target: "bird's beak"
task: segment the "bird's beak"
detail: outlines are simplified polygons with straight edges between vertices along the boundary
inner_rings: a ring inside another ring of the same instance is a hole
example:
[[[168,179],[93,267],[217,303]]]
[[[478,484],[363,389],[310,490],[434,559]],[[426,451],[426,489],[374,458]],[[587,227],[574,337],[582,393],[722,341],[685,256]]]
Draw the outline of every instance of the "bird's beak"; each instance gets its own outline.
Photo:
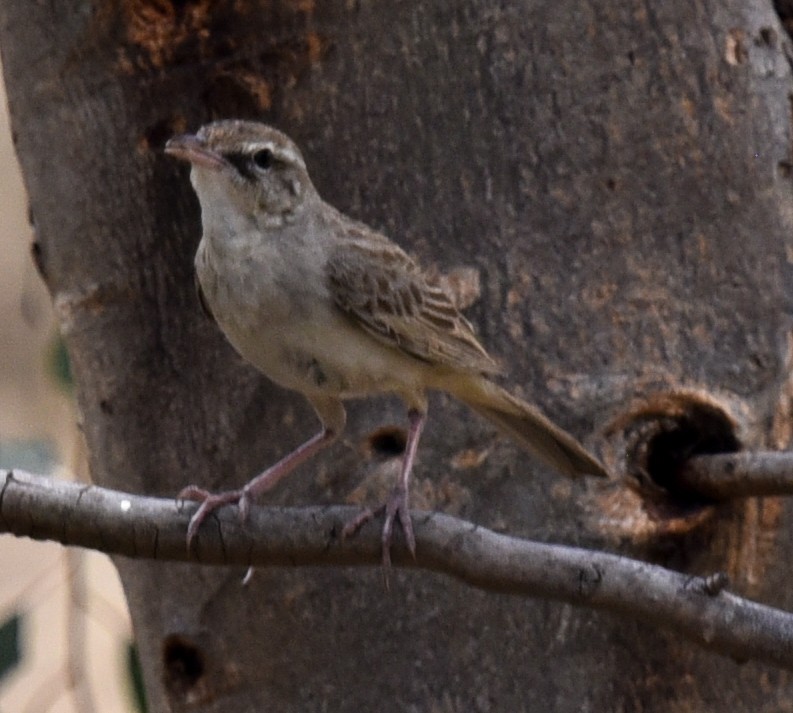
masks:
[[[172,137],[165,145],[165,153],[195,165],[218,171],[227,165],[226,160],[219,154],[209,149],[204,141],[196,135],[190,134],[183,134]]]

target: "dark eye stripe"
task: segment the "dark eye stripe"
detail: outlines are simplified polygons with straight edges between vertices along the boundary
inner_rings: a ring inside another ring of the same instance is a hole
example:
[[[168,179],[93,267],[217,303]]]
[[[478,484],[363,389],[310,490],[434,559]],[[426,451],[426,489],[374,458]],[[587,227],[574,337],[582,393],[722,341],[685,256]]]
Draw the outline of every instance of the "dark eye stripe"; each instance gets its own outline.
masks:
[[[224,154],[224,158],[231,164],[232,164],[241,176],[248,180],[255,180],[255,176],[251,168],[250,159],[250,155],[238,152]]]

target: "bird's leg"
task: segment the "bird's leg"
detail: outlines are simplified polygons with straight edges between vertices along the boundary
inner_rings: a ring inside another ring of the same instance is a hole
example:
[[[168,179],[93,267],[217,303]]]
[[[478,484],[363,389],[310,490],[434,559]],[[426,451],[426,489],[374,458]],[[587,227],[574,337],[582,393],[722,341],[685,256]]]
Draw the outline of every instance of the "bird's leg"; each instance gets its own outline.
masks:
[[[406,449],[398,481],[391,494],[385,504],[385,520],[382,533],[383,563],[385,567],[390,566],[390,551],[394,522],[398,519],[403,531],[409,551],[415,558],[415,540],[409,508],[409,490],[410,478],[418,445],[426,420],[426,411],[411,409],[408,414],[409,420],[409,428]]]
[[[366,510],[347,524],[342,531],[342,537],[352,536],[369,520],[381,512],[386,513],[381,537],[383,567],[388,568],[391,564],[390,552],[395,522],[398,520],[404,534],[409,551],[415,558],[415,540],[409,508],[409,486],[412,469],[418,445],[427,417],[426,410],[413,408],[408,412],[409,428],[405,452],[398,480],[386,502],[375,511]]]
[[[312,457],[336,439],[337,433],[326,428],[260,474],[252,479],[241,489],[212,493],[195,485],[189,485],[180,491],[176,498],[198,501],[201,505],[191,518],[187,532],[187,541],[188,549],[202,522],[214,511],[225,504],[238,503],[240,510],[240,517],[242,521],[246,520],[253,499],[272,488],[299,465]]]
[[[241,489],[226,491],[214,494],[195,485],[188,486],[178,493],[177,498],[193,500],[202,503],[191,518],[187,532],[187,547],[189,548],[201,524],[213,511],[226,504],[237,503],[239,507],[241,520],[245,522],[253,499],[274,487],[298,466],[311,458],[335,440],[344,430],[346,415],[342,402],[336,398],[327,397],[309,399],[323,425],[323,430],[250,481]]]

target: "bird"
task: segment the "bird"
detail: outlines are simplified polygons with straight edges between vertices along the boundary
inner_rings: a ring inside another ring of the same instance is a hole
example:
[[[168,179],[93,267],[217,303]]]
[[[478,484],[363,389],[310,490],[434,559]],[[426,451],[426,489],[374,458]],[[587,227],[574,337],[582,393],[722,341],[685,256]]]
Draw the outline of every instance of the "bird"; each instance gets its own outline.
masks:
[[[251,502],[338,438],[346,423],[345,400],[391,393],[401,397],[407,408],[407,437],[398,479],[384,504],[376,512],[365,511],[343,529],[350,536],[370,518],[385,513],[381,539],[383,564],[388,567],[395,525],[401,528],[407,548],[415,558],[416,543],[409,507],[410,478],[420,438],[427,419],[428,391],[443,391],[462,401],[535,456],[564,475],[609,477],[606,468],[571,435],[548,419],[536,408],[493,381],[503,370],[479,342],[472,327],[441,282],[386,236],[344,214],[322,199],[311,181],[302,152],[288,136],[265,123],[227,118],[204,125],[196,133],[176,135],[167,141],[164,153],[191,164],[190,181],[200,203],[202,235],[194,260],[200,301],[239,354],[276,384],[303,394],[322,423],[318,433],[239,489],[212,493],[197,485],[186,486],[177,497],[200,502],[187,529],[188,548],[208,515],[225,504],[237,503],[243,520],[247,518]]]

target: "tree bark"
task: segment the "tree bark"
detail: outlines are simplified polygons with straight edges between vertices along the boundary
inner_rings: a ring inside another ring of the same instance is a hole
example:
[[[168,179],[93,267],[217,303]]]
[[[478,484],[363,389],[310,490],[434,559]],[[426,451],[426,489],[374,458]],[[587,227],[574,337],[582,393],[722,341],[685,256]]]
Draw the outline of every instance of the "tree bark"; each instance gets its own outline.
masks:
[[[0,5],[0,42],[15,135],[36,229],[35,254],[52,294],[72,362],[94,480],[100,485],[148,494],[171,495],[192,481],[214,489],[239,484],[313,432],[317,424],[301,398],[278,389],[245,365],[199,311],[192,287],[192,259],[200,232],[198,210],[183,169],[161,155],[166,138],[216,117],[260,118],[278,126],[300,143],[319,192],[337,207],[387,233],[427,264],[476,268],[470,314],[488,348],[510,369],[507,383],[601,453],[616,477],[608,484],[570,483],[537,468],[529,481],[523,454],[458,404],[436,396],[420,452],[414,503],[460,515],[485,526],[544,541],[595,546],[697,575],[726,570],[737,592],[782,609],[793,610],[787,579],[792,527],[786,502],[772,498],[717,504],[676,487],[673,475],[689,455],[788,444],[791,424],[789,251],[791,247],[790,44],[770,4],[754,0],[585,3],[562,0],[531,2],[263,3],[225,0],[33,3],[8,0]],[[385,593],[379,571],[262,569],[246,589],[238,585],[243,572],[118,558],[117,564],[129,599],[152,711],[478,710],[755,710],[778,707],[791,696],[789,679],[760,663],[741,665],[639,622],[540,601],[531,606],[420,572],[395,572]],[[267,501],[274,504],[359,502],[382,493],[395,461],[384,452],[406,420],[399,401],[383,399],[353,405],[345,441],[295,475]]]

